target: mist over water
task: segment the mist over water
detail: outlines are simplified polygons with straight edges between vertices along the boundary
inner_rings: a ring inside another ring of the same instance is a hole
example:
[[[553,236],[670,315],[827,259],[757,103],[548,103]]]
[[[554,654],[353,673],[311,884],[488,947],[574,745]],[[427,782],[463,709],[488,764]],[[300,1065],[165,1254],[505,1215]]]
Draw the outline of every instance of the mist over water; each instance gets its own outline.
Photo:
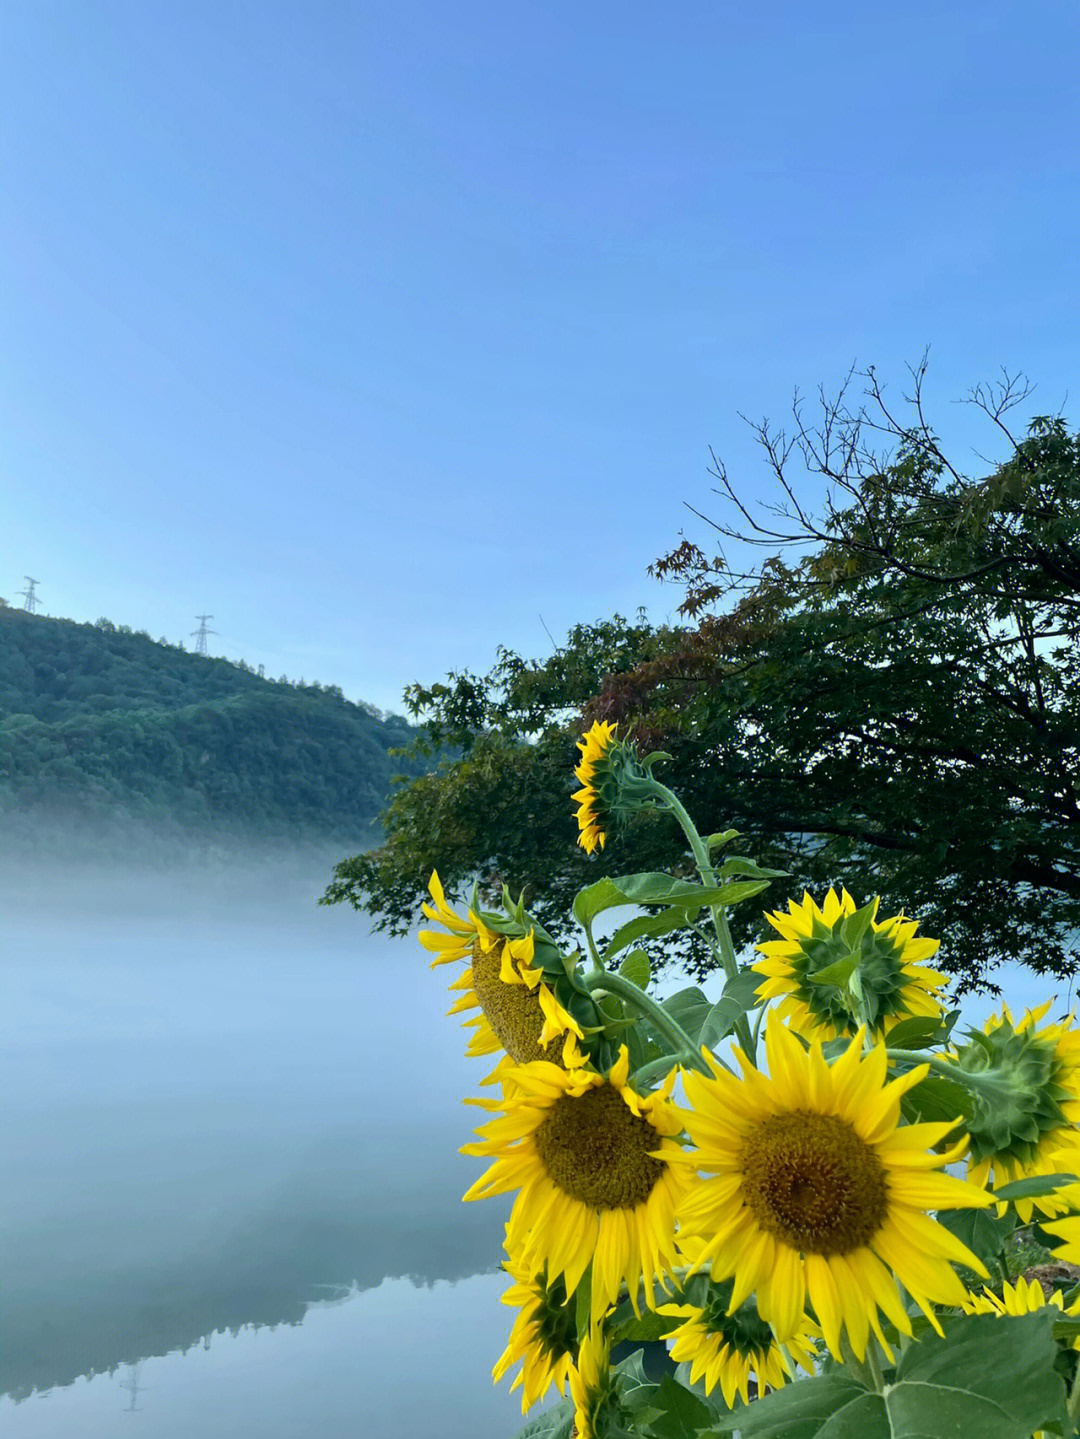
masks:
[[[495,1301],[505,1282],[497,1270],[506,1205],[459,1203],[480,1164],[455,1153],[478,1120],[461,1102],[486,1071],[463,1056],[464,1037],[448,1008],[445,972],[431,972],[417,944],[368,934],[364,916],[316,905],[336,855],[249,855],[241,862],[173,867],[92,865],[59,869],[6,856],[0,875],[0,930],[5,996],[0,1025],[0,1264],[0,1411],[9,1435],[93,1434],[97,1409],[110,1415],[130,1400],[130,1376],[181,1366],[190,1420],[205,1398],[196,1379],[207,1351],[234,1355],[252,1421],[292,1355],[305,1419],[289,1418],[285,1399],[248,1433],[339,1432],[391,1433],[370,1425],[375,1392],[399,1396],[397,1439],[422,1367],[426,1385],[447,1385],[447,1415],[416,1420],[416,1433],[512,1432],[521,1419],[516,1401],[490,1387],[489,1368],[505,1342],[510,1314]],[[137,1405],[147,1434],[195,1432],[162,1400],[178,1386],[161,1372]],[[300,1324],[274,1343],[226,1330]],[[395,1362],[383,1352],[395,1325],[408,1339]],[[367,1393],[368,1418],[342,1397]],[[317,1393],[335,1396],[323,1423]],[[234,1432],[199,1418],[201,1432]]]

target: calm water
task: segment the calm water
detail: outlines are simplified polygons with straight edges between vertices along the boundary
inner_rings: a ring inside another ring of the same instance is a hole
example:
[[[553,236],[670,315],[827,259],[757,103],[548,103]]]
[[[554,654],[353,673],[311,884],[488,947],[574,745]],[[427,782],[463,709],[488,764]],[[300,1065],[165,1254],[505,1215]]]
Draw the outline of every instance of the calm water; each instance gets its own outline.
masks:
[[[522,1422],[518,1403],[488,1377],[509,1327],[497,1265],[505,1208],[498,1202],[462,1205],[459,1197],[480,1166],[455,1154],[476,1121],[460,1101],[484,1071],[464,1059],[462,1031],[447,1017],[445,981],[414,944],[370,937],[360,916],[314,906],[326,866],[219,876],[41,875],[8,866],[3,873],[0,939],[4,977],[0,1067],[0,1327],[0,1428],[6,1436],[244,1436],[397,1439],[512,1434]]]
[[[171,878],[114,871],[55,873],[0,866],[0,939],[5,991],[0,1017],[0,1429],[8,1439],[103,1439],[137,1434],[146,1439],[289,1439],[308,1434],[324,1439],[471,1439],[512,1435],[522,1422],[517,1401],[489,1381],[512,1315],[497,1300],[506,1283],[497,1269],[505,1206],[459,1203],[480,1164],[457,1155],[478,1114],[460,1104],[485,1070],[464,1059],[462,1030],[448,1017],[445,973],[431,972],[418,945],[368,936],[362,917],[314,905],[330,866],[325,862],[212,874],[193,870]],[[1046,998],[1044,985],[1013,973],[1009,996],[1019,1007]],[[976,1002],[967,1017],[978,1021],[990,1006]]]

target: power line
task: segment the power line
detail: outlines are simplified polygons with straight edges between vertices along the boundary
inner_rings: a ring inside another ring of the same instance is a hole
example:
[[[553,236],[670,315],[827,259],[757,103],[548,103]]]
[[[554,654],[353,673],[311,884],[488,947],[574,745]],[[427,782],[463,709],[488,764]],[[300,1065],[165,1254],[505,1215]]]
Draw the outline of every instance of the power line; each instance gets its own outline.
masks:
[[[211,614],[195,616],[200,620],[200,626],[198,630],[190,633],[196,638],[195,652],[205,655],[207,654],[207,635],[218,633],[207,627],[207,621],[213,618]]]
[[[35,587],[38,581],[28,576],[23,576],[27,583],[28,589],[18,593],[25,597],[24,610],[34,614],[41,602],[37,597],[35,593]]]

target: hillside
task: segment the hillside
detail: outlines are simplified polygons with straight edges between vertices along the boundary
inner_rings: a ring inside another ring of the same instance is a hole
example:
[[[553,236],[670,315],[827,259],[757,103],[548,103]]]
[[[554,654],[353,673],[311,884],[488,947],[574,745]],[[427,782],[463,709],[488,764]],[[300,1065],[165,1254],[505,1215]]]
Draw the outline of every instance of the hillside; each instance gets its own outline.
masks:
[[[337,688],[264,679],[242,663],[195,654],[103,620],[91,625],[44,617],[0,607],[0,810],[8,835],[51,817],[83,827],[130,831],[153,827],[178,834],[233,835],[247,839],[366,842],[397,773],[417,774],[423,766],[388,754],[409,742],[414,732],[406,720],[348,701]]]

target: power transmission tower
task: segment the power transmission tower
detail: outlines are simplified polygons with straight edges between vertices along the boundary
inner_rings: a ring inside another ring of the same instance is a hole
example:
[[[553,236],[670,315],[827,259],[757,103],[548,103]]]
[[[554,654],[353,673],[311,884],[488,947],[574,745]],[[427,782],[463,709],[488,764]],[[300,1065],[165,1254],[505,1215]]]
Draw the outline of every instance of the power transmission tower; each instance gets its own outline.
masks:
[[[35,586],[39,582],[28,576],[23,576],[27,583],[27,589],[18,593],[25,597],[24,610],[34,614],[41,602],[37,597],[35,593]]]
[[[200,615],[195,617],[200,620],[200,626],[198,630],[190,633],[196,638],[195,652],[205,655],[207,654],[207,635],[218,633],[207,627],[207,621],[214,617],[210,615]]]

